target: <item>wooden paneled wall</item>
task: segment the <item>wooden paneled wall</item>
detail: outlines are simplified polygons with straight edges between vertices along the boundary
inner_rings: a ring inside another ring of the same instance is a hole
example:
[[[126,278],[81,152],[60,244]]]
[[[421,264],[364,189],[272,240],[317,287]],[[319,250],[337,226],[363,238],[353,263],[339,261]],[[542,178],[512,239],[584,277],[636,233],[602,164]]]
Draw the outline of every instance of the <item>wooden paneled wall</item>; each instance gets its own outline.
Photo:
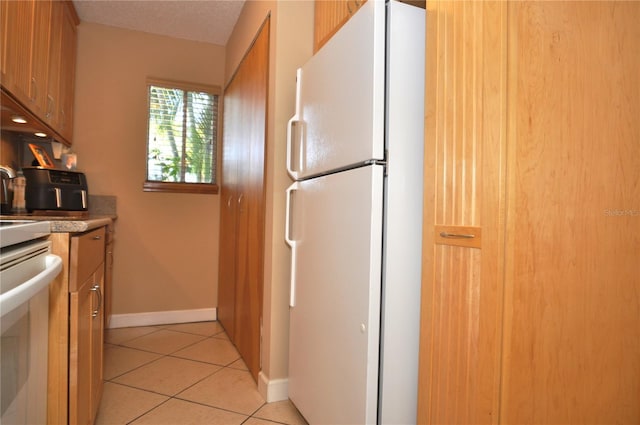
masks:
[[[558,2],[515,2],[509,5],[509,114],[509,198],[502,384],[501,417],[502,423],[640,424],[640,2],[578,2],[562,1]]]
[[[556,1],[550,2],[433,1],[427,4],[427,64],[423,291],[418,422],[438,424],[502,423],[507,424],[640,424],[640,70],[640,2],[611,1],[593,2]]]

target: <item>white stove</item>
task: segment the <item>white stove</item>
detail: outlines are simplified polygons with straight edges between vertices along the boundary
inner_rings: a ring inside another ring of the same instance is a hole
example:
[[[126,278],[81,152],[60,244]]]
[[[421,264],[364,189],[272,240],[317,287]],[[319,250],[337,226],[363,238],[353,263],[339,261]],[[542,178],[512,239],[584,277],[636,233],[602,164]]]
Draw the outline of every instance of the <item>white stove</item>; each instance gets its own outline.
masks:
[[[26,220],[0,220],[0,248],[3,248],[20,243],[32,240],[46,236],[50,234],[50,222],[46,221]]]
[[[62,270],[62,262],[59,256],[51,254],[51,242],[46,238],[50,233],[50,223],[46,221],[24,220],[0,220],[0,395],[0,423],[23,424],[46,423],[47,387],[48,319],[49,285]]]

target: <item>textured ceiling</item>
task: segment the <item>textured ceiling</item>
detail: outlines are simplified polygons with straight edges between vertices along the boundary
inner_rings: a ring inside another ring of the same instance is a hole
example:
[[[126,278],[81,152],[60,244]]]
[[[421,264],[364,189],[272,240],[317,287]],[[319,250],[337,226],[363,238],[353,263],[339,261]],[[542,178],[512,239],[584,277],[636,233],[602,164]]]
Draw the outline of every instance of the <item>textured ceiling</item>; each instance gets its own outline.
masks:
[[[75,0],[73,1],[81,21],[95,23],[173,37],[222,45],[226,44],[241,11],[244,0],[170,0]]]

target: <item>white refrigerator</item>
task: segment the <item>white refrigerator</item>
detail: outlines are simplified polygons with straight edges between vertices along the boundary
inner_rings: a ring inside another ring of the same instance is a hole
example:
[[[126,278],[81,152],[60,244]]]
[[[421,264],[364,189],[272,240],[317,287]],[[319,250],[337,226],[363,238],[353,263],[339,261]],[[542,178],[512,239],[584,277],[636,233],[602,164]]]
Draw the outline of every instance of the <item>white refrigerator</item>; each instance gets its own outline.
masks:
[[[286,240],[292,251],[290,309],[289,398],[310,424],[411,424],[416,422],[418,351],[420,304],[423,164],[425,11],[397,1],[368,0],[354,15],[297,73],[296,113],[288,123],[287,169],[294,182],[287,190]]]

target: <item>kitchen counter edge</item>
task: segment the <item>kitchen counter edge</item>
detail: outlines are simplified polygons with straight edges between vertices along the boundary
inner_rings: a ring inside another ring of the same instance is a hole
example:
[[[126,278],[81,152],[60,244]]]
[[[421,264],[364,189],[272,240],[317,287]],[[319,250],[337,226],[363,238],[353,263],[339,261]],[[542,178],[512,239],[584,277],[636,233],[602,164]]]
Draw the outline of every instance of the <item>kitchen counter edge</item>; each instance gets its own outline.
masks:
[[[100,215],[90,216],[86,218],[69,218],[38,216],[4,216],[3,214],[0,218],[8,220],[27,220],[50,221],[50,231],[53,233],[80,233],[89,231],[104,226],[111,225],[118,217],[114,215]]]

